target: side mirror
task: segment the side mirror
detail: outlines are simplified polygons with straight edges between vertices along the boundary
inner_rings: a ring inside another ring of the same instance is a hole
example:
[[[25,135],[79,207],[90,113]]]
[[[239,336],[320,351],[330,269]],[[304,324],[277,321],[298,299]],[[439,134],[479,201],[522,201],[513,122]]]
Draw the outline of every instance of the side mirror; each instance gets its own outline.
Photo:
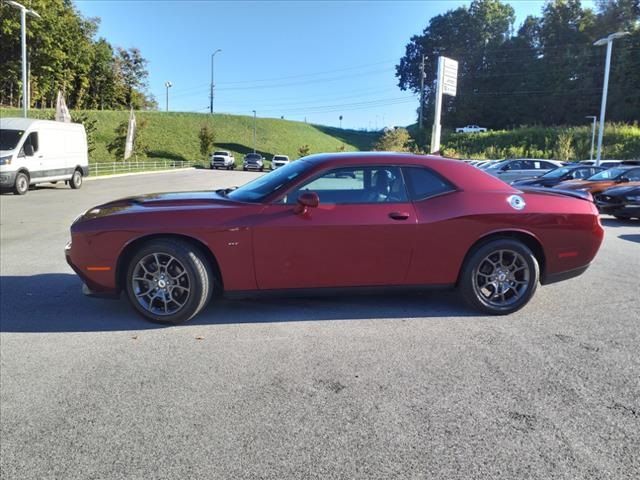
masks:
[[[626,183],[630,182],[630,179],[627,177],[620,177],[617,183]]]
[[[35,152],[33,146],[30,144],[25,144],[23,148],[24,152],[26,156],[33,156]]]
[[[298,214],[303,214],[307,212],[308,208],[314,208],[318,207],[319,203],[319,197],[317,193],[313,192],[303,192],[298,198],[298,204],[296,205],[295,212]]]

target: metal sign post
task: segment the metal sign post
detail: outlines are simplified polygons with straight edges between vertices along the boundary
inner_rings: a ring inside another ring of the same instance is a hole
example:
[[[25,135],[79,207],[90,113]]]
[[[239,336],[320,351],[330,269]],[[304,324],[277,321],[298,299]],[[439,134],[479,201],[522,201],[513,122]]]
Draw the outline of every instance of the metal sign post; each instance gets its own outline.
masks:
[[[438,153],[440,149],[441,127],[440,123],[442,106],[442,95],[445,94],[452,96],[456,96],[457,86],[457,82],[458,62],[448,58],[440,56],[438,60],[437,80],[436,87],[435,110],[434,122],[432,130],[431,145],[430,153]]]

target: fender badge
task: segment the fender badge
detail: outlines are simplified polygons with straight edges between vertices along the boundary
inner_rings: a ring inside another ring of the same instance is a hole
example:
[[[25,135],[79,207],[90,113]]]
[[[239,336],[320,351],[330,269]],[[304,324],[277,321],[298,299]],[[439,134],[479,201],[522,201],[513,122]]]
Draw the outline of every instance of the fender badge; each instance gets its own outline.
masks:
[[[507,198],[508,203],[511,207],[516,210],[521,210],[525,208],[526,204],[526,203],[522,197],[518,195],[512,195]]]

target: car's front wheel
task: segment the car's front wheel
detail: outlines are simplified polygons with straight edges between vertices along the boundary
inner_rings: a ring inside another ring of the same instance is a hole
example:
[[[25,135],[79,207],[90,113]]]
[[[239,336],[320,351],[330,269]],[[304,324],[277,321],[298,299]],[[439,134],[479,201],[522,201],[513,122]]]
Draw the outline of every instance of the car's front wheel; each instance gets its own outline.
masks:
[[[471,253],[464,265],[460,276],[459,287],[463,297],[470,306],[489,314],[502,315],[514,312],[526,305],[535,292],[539,279],[539,266],[535,256],[529,248],[520,241],[509,239],[497,239],[480,246]]]
[[[77,189],[81,188],[83,181],[83,176],[81,171],[80,170],[76,170],[73,174],[71,180],[70,178],[69,184],[72,189]]]
[[[16,175],[14,187],[13,191],[17,195],[22,195],[26,194],[29,188],[29,177],[24,172],[20,172]]]
[[[214,277],[209,264],[201,251],[187,242],[167,239],[154,241],[144,245],[133,255],[127,269],[126,286],[127,295],[132,306],[143,316],[153,322],[175,324],[184,322],[194,317],[206,306],[212,296]]]

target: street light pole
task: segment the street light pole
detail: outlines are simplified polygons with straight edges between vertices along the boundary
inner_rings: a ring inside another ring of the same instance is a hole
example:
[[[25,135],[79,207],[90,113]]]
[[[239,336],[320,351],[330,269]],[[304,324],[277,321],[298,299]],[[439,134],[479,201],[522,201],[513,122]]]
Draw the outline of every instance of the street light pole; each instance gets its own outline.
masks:
[[[586,116],[585,118],[591,119],[593,120],[592,127],[592,137],[591,141],[590,158],[591,162],[593,160],[594,148],[595,137],[596,123],[597,117],[595,116]]]
[[[608,87],[612,49],[612,45],[614,40],[631,34],[628,32],[616,32],[593,43],[594,46],[598,46],[607,45],[606,62],[605,67],[604,80],[600,116],[600,121],[598,137],[598,142],[596,160],[596,166],[600,166],[602,151],[602,145],[604,130],[605,115]]]
[[[172,83],[173,82],[168,81],[166,83],[165,81],[166,93],[166,110],[168,113],[169,109],[169,88],[173,86]]]
[[[37,18],[41,18],[39,14],[33,10],[28,9],[19,3],[12,0],[7,0],[6,3],[21,10],[21,45],[22,67],[22,95],[23,117],[27,118],[27,113],[29,101],[28,95],[27,62],[26,39],[26,15],[28,14]]]
[[[253,153],[256,153],[256,110],[253,110],[254,118],[254,123],[253,140],[254,146]]]
[[[214,58],[216,54],[222,51],[221,49],[216,49],[211,55],[211,74],[210,95],[210,114],[213,114],[213,109],[214,89]]]

